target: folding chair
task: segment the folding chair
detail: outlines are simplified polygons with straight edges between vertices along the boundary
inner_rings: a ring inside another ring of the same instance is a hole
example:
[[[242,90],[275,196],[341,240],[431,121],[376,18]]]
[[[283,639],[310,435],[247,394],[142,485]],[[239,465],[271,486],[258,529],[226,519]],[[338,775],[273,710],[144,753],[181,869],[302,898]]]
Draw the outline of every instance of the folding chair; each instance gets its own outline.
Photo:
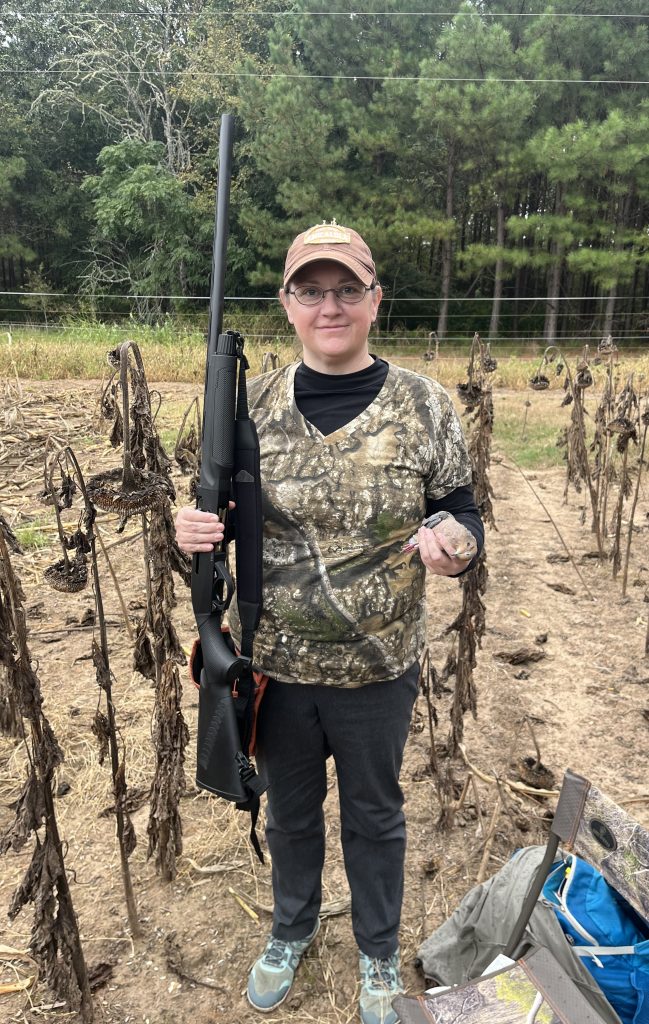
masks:
[[[531,946],[525,936],[526,928],[561,844],[564,853],[573,853],[596,868],[608,882],[646,922],[649,917],[649,832],[584,778],[569,770],[565,774],[545,853],[522,906],[510,938],[503,952],[481,976],[461,985],[414,998],[399,996],[392,1003],[403,1024],[534,1024],[609,1024],[619,1018],[608,1002],[598,995],[599,1008],[574,982],[548,949]],[[649,1024],[649,994],[636,1021]],[[602,1005],[611,1011],[603,1014]]]

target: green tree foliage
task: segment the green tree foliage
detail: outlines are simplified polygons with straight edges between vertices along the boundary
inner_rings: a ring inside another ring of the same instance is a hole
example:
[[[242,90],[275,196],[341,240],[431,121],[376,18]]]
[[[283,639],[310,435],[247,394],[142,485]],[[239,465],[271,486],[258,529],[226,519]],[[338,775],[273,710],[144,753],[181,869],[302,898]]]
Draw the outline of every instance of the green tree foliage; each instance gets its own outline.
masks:
[[[233,5],[230,0],[129,0],[127,16],[113,0],[23,0],[0,13],[0,77],[5,87],[0,106],[0,265],[6,290],[27,285],[27,270],[38,266],[54,290],[189,296],[208,292],[219,116],[226,109],[237,111],[239,125],[233,182],[228,291],[240,294],[276,291],[285,247],[297,231],[324,219],[351,224],[363,232],[374,251],[386,297],[381,328],[435,327],[442,338],[482,331],[496,336],[610,331],[638,336],[649,280],[647,233],[649,202],[649,88],[639,83],[649,78],[649,21],[644,0],[580,0],[579,6],[558,0],[447,0],[441,16],[422,0],[382,0],[379,13],[352,12],[347,1],[253,0]],[[183,300],[134,300],[122,308],[149,320],[183,307]]]
[[[89,291],[115,286],[145,297],[138,301],[138,311],[146,320],[155,320],[164,309],[164,300],[152,299],[147,296],[168,295],[179,283],[185,292],[202,277],[202,260],[197,259],[195,236],[201,227],[194,213],[192,199],[179,177],[173,174],[167,163],[165,146],[159,142],[142,142],[136,139],[126,139],[120,143],[102,148],[97,160],[101,174],[86,177],[82,186],[93,198],[95,224],[92,258],[84,274]]]

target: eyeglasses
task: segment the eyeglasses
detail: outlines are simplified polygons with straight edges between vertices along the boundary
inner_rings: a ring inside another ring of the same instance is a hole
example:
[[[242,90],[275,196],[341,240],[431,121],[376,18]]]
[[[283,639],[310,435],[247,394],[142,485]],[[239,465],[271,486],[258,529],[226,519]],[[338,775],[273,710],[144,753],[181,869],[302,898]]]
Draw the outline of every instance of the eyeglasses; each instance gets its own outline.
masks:
[[[293,289],[287,289],[287,294],[293,294],[299,303],[306,306],[314,306],[322,303],[327,292],[333,292],[338,300],[346,304],[357,304],[363,300],[367,292],[375,289],[375,283],[368,287],[363,286],[359,283],[349,283],[336,288],[324,289],[311,285],[299,285]]]

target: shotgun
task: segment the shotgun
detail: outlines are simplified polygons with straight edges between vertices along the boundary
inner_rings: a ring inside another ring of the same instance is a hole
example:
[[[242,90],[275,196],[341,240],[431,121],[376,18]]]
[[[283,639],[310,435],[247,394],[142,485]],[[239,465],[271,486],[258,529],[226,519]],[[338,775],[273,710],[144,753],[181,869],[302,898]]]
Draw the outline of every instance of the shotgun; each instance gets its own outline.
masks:
[[[222,619],[236,590],[229,569],[226,539],[210,552],[193,554],[191,595],[200,641],[200,675],[196,785],[233,802],[253,814],[253,831],[261,793],[266,789],[248,756],[248,736],[254,689],[252,669],[253,640],[262,609],[262,524],[259,444],[255,424],[249,417],[245,376],[244,339],[234,330],[222,331],[233,135],[233,116],[224,114],[221,123],[210,300],[200,479],[197,488],[197,508],[218,514],[226,529],[226,536],[234,533],[237,567],[237,600],[242,632],[240,650],[236,651],[227,633],[222,630]],[[235,500],[234,526],[227,522],[230,498]],[[236,700],[232,693],[236,682]]]

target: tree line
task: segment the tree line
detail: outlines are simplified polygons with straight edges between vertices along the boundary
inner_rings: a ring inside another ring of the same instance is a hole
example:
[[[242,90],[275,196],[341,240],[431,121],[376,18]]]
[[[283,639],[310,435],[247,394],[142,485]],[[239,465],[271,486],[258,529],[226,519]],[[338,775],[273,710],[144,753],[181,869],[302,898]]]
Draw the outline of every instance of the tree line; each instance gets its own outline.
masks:
[[[32,293],[30,297],[0,295],[4,319],[131,315],[151,324],[168,314],[204,318],[209,284],[219,117],[226,109],[238,115],[227,294],[240,297],[275,295],[285,250],[295,233],[326,218],[357,227],[372,246],[385,292],[381,332],[435,330],[440,340],[478,330],[492,337],[588,337],[611,333],[638,343],[647,335],[649,282],[649,18],[643,0],[469,0],[443,0],[443,12],[430,12],[420,0],[376,0],[376,13],[350,12],[348,0],[233,0],[23,0],[3,5],[0,20],[0,291]],[[274,317],[271,303],[251,301],[238,307]]]

